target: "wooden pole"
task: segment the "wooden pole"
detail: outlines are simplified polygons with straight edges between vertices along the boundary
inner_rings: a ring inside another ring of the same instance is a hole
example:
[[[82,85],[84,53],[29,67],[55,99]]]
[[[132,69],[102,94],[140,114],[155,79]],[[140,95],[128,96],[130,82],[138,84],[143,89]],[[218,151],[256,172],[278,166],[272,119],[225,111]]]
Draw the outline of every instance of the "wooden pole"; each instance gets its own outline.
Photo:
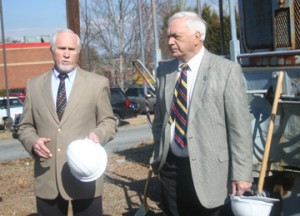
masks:
[[[266,142],[264,152],[261,170],[260,172],[258,186],[258,190],[259,194],[262,194],[264,182],[265,177],[266,173],[270,150],[273,133],[274,128],[274,124],[277,111],[278,103],[279,103],[279,99],[282,93],[282,85],[283,81],[284,73],[283,71],[280,71],[278,75],[277,84],[275,93],[274,100],[271,113],[269,126],[267,134]]]
[[[67,13],[66,11],[67,19],[67,27],[75,32],[80,38],[80,19],[79,4],[79,0],[66,0],[66,7]]]
[[[67,28],[71,29],[73,31],[80,37],[80,13],[79,0],[66,0],[66,6],[67,24]],[[82,56],[81,53],[78,61],[78,65],[81,66],[82,60]]]

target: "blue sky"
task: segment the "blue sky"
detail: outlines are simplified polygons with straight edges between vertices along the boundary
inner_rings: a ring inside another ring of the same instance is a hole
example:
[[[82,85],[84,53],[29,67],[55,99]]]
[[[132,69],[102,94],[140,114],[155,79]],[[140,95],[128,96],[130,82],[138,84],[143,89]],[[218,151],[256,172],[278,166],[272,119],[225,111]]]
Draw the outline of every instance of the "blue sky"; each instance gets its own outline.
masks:
[[[65,0],[2,0],[3,17],[5,37],[11,37],[17,39],[22,39],[23,36],[35,36],[48,35],[52,36],[56,31],[67,26],[66,17],[66,9]]]
[[[8,38],[9,37],[18,40],[22,40],[23,36],[28,36],[26,37],[34,36],[49,35],[50,37],[59,29],[67,27],[66,14],[66,0],[2,0],[3,16],[5,37]],[[196,5],[197,0],[186,0],[187,6]],[[202,0],[201,4],[207,3],[211,1],[217,1],[215,0]],[[83,0],[79,3],[84,4]],[[87,0],[88,3],[91,0]]]

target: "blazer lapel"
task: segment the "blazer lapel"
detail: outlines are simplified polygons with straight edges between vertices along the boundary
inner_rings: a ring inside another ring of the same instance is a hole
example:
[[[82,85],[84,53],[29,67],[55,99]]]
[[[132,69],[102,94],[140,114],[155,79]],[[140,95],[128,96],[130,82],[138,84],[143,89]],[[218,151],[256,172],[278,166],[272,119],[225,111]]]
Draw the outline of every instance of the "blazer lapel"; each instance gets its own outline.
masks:
[[[60,124],[63,124],[70,115],[75,108],[76,108],[76,104],[78,103],[80,99],[83,95],[84,89],[86,89],[88,84],[87,81],[82,81],[86,78],[85,77],[84,73],[81,68],[77,67],[77,71],[76,74],[72,88],[69,98],[67,102],[67,105],[63,115],[63,117],[60,122]]]
[[[211,61],[210,53],[205,49],[202,61],[199,68],[194,87],[190,103],[189,118],[192,119],[193,119],[195,114],[196,114],[198,106],[202,105],[199,103],[207,86],[209,78],[209,73],[212,66],[210,59]]]
[[[167,112],[169,116],[171,111],[171,106],[173,99],[174,89],[176,84],[178,73],[178,60],[175,64],[171,64],[170,67],[170,71],[173,71],[170,73],[166,74],[165,81],[165,96],[166,112]]]
[[[53,118],[57,123],[59,122],[58,117],[56,111],[55,105],[53,100],[52,91],[52,79],[53,71],[48,71],[50,72],[46,73],[44,77],[40,87],[41,89],[41,91],[44,101],[46,104],[49,111],[49,112]]]

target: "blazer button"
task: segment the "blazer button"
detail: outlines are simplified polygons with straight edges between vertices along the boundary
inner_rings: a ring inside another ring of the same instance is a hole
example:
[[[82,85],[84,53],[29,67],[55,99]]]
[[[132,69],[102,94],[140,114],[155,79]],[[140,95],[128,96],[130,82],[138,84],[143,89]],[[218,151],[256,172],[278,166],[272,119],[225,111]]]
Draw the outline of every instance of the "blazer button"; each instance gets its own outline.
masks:
[[[60,129],[59,127],[58,132],[61,132],[61,128]]]
[[[61,148],[58,148],[57,151],[60,152],[61,150]]]

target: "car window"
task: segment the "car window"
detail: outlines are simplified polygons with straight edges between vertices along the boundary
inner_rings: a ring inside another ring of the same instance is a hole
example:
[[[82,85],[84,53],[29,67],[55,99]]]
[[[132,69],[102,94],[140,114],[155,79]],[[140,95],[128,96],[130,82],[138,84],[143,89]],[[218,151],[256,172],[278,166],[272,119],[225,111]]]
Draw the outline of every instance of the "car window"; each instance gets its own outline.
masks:
[[[150,94],[152,96],[150,97],[155,97],[156,96],[154,92],[151,88],[147,88],[147,94]],[[140,97],[144,97],[144,88],[140,88],[140,92],[139,90],[140,94]]]
[[[10,106],[11,108],[16,107],[22,107],[23,105],[23,104],[18,98],[14,98],[9,100],[10,102]],[[2,109],[6,109],[7,107],[7,100],[5,99],[1,99],[0,102],[0,108]]]
[[[18,99],[10,99],[10,106],[13,107],[19,107],[23,106],[23,103]]]
[[[6,108],[6,100],[0,100],[0,108],[2,109]]]
[[[110,89],[111,93],[111,99],[114,100],[118,99],[122,98],[120,99],[125,99],[125,96],[121,89],[112,88]]]
[[[138,89],[139,97],[144,97],[144,88],[140,88]]]
[[[9,90],[10,94],[24,94],[24,90],[22,89],[11,89]]]
[[[139,96],[138,91],[139,90],[134,88],[130,88],[126,91],[126,95],[129,96]]]

